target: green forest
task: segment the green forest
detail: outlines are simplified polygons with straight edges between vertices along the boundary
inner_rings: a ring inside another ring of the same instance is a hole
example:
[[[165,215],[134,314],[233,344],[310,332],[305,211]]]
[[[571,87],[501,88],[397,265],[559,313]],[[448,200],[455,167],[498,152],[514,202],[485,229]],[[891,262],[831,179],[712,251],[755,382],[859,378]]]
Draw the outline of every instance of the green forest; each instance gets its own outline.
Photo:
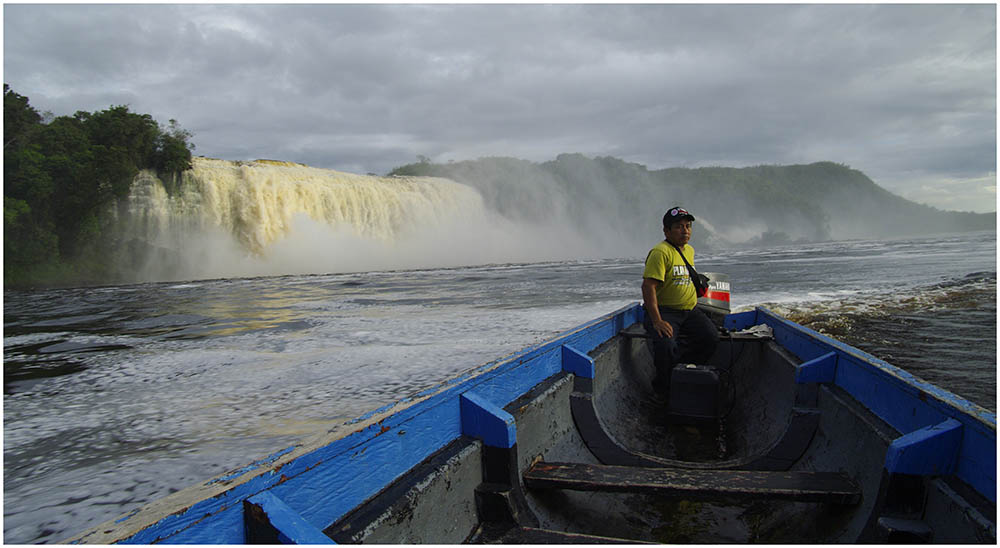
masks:
[[[43,115],[30,105],[29,98],[18,94],[4,84],[4,285],[48,285],[58,282],[86,283],[109,280],[110,266],[100,257],[108,257],[103,248],[115,245],[110,229],[111,216],[105,214],[128,197],[134,177],[143,169],[153,169],[162,175],[178,173],[191,168],[192,135],[172,119],[167,127],[161,127],[150,115],[131,112],[127,106],[114,106],[99,112],[78,111],[72,116]]]

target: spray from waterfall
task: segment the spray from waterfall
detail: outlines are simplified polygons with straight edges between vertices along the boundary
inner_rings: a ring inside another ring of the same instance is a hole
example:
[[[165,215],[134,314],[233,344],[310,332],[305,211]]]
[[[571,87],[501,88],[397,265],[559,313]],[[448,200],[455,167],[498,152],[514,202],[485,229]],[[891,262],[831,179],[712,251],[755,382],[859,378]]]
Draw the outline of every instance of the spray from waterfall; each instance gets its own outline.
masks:
[[[592,244],[557,219],[513,220],[486,206],[478,189],[446,179],[425,177],[380,177],[349,174],[291,163],[270,161],[238,162],[195,157],[193,167],[167,188],[152,172],[142,172],[135,181],[128,203],[118,220],[126,253],[122,267],[142,281],[441,267],[491,263],[566,259],[597,254]]]

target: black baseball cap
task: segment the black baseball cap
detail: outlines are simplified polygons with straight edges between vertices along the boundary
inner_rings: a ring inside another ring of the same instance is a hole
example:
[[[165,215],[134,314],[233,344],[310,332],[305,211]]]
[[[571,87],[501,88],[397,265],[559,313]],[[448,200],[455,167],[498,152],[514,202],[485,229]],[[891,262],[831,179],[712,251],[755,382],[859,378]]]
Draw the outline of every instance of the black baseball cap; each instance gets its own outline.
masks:
[[[666,227],[671,225],[676,221],[685,219],[689,219],[691,222],[695,221],[695,217],[686,210],[676,206],[669,209],[665,214],[663,218],[663,226]]]

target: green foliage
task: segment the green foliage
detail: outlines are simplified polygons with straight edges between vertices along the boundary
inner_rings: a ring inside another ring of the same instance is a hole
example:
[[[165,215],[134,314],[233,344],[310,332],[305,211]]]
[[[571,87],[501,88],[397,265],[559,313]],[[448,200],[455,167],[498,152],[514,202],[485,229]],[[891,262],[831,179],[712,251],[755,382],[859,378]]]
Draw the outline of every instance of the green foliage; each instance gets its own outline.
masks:
[[[435,174],[443,172],[442,167],[435,164],[431,164],[427,158],[418,154],[418,162],[397,167],[388,173],[389,176],[438,176]]]
[[[168,128],[162,128],[150,115],[133,113],[127,106],[116,106],[94,113],[81,111],[47,121],[29,104],[28,98],[16,93],[4,84],[4,260],[4,283],[18,285],[99,280],[106,274],[104,264],[93,252],[105,238],[103,217],[111,207],[129,196],[134,179],[141,169],[155,169],[162,175],[174,175],[191,168],[191,134],[171,119]]]
[[[25,138],[29,131],[41,121],[41,117],[37,111],[29,105],[28,98],[20,95],[12,91],[7,84],[4,84],[4,148],[20,139]]]
[[[40,226],[31,214],[31,209],[27,202],[4,196],[4,258],[5,278],[7,270],[20,272],[28,270],[34,265],[45,264],[56,262],[58,258],[55,252],[57,243],[55,235],[46,226]]]

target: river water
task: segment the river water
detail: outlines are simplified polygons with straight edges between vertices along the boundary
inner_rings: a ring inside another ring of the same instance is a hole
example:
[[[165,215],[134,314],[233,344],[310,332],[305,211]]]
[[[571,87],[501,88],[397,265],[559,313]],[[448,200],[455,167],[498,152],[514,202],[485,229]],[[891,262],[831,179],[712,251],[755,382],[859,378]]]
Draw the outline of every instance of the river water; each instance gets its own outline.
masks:
[[[639,299],[642,256],[625,259],[481,266],[444,269],[226,279],[89,288],[4,292],[4,543],[54,543],[177,490],[240,467],[314,433],[434,385],[461,372],[533,344]],[[698,269],[731,275],[734,311],[762,305],[860,348],[996,412],[996,233],[988,232],[883,241],[832,242],[697,255]]]

